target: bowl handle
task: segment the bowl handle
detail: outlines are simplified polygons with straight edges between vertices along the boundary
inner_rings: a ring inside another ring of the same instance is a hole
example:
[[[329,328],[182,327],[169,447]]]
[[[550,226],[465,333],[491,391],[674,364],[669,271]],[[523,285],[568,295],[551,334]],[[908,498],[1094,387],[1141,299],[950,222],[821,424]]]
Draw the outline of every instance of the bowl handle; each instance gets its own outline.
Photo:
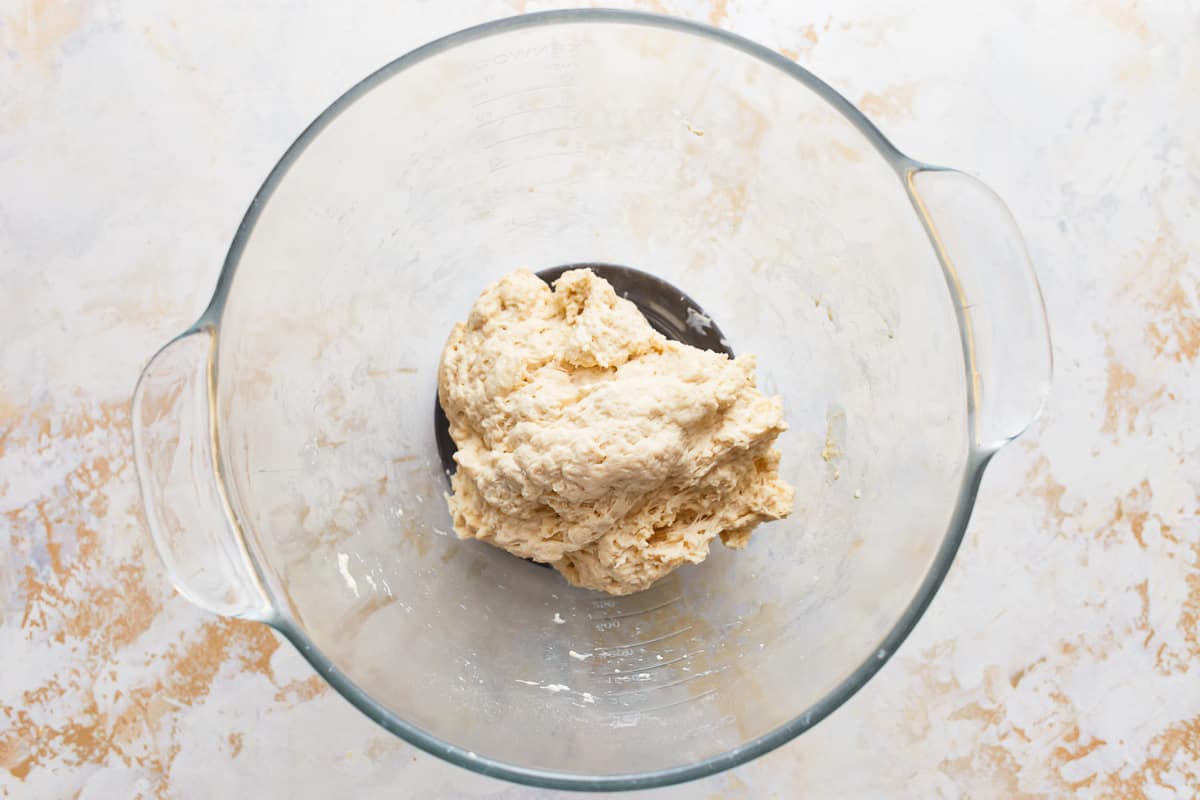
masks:
[[[973,177],[954,170],[923,166],[907,172],[907,187],[941,262],[958,313],[969,382],[969,411],[976,447],[993,452],[1022,433],[1039,415],[1049,390],[1052,372],[1051,343],[1042,295],[1023,239],[1008,208],[992,190]]]
[[[133,435],[136,469],[147,520],[155,545],[175,587],[194,604],[221,615],[265,620],[270,608],[229,507],[219,472],[215,428],[212,359],[215,337],[211,328],[203,327],[188,331],[164,346],[144,369],[135,390],[132,409]]]

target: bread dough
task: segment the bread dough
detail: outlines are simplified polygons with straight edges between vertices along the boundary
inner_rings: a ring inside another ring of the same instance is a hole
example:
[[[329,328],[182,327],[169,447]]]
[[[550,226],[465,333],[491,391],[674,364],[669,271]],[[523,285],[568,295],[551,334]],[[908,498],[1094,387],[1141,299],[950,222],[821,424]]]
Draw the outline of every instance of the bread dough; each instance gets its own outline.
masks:
[[[552,288],[527,270],[513,272],[482,292],[466,322],[453,327],[439,369],[439,396],[458,450],[449,504],[458,536],[483,540],[519,556],[552,565],[572,584],[620,595],[641,591],[685,562],[703,561],[716,535],[729,547],[743,548],[756,524],[790,514],[794,492],[778,475],[779,454],[771,445],[785,426],[780,398],[765,398],[755,387],[753,355],[734,358],[671,341],[653,330],[634,304],[618,296],[607,282],[585,268],[564,273]]]

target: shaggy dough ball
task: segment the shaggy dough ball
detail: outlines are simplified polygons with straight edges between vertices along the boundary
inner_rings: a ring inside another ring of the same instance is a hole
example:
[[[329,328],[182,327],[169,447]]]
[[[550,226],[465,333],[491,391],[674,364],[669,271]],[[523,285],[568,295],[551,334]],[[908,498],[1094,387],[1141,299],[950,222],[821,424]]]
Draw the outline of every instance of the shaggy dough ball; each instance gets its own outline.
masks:
[[[587,269],[564,272],[552,289],[528,270],[513,272],[482,292],[465,324],[457,324],[449,337],[439,369],[439,396],[458,450],[449,504],[458,536],[483,540],[519,556],[550,564],[572,584],[620,595],[641,591],[685,562],[702,562],[717,534],[730,547],[741,548],[758,522],[782,518],[792,511],[793,491],[778,475],[779,454],[771,444],[786,427],[779,398],[766,398],[755,389],[754,356],[729,357],[671,341],[654,331],[632,302],[618,297],[610,285]]]

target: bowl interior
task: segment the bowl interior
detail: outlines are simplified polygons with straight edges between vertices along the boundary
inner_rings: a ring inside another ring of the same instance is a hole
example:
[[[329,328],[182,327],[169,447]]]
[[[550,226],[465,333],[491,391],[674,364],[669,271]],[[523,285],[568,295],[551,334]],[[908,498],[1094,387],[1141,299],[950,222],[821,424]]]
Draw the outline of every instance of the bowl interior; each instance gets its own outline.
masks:
[[[893,165],[863,130],[789,69],[693,27],[608,18],[500,27],[433,47],[375,76],[307,135],[283,176],[261,199],[229,288],[219,334],[219,433],[233,505],[257,547],[290,625],[376,703],[387,724],[484,763],[594,777],[654,773],[719,758],[786,725],[798,726],[873,657],[919,590],[957,509],[968,455],[964,369],[958,326],[940,266]],[[437,363],[446,335],[488,283],[520,265],[537,270],[580,261],[625,265],[654,274],[685,291],[715,319],[737,354],[757,354],[759,388],[782,396],[790,429],[779,439],[783,475],[797,490],[794,516],[759,528],[746,551],[735,553],[715,544],[707,562],[680,570],[646,593],[619,599],[571,588],[556,574],[477,542],[456,540],[447,510],[433,423]]]

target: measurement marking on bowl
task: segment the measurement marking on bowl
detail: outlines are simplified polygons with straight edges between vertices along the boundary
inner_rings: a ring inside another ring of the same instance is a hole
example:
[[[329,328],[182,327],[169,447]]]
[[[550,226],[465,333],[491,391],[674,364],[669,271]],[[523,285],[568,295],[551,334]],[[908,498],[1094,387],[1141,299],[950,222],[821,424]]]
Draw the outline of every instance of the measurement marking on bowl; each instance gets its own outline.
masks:
[[[516,193],[528,193],[532,188],[527,179],[518,179],[515,183],[505,186],[493,186],[485,191],[485,197],[494,202],[502,202],[510,195]],[[564,176],[537,181],[536,190],[543,191],[550,187],[562,184],[568,184],[574,179],[570,174]],[[569,198],[575,198],[575,194],[569,194]],[[537,219],[545,219],[544,216]]]
[[[504,222],[504,229],[505,233],[513,233],[524,228],[536,227],[544,224],[545,220],[541,218],[534,218],[519,222]]]
[[[713,688],[697,695],[661,705],[635,709],[625,708],[618,710],[614,710],[609,713],[615,716],[627,716],[633,714],[647,713],[662,710],[689,703],[698,701],[717,693],[717,689]]]
[[[646,682],[651,681],[653,676],[646,672],[638,673],[618,674],[616,673],[605,676],[609,684],[624,684]]]
[[[484,149],[488,149],[530,137],[545,134],[558,132],[579,130],[579,126],[558,126],[528,132],[492,142],[484,146]]]
[[[493,174],[498,171],[514,166],[537,160],[553,157],[584,155],[584,151],[567,151],[546,153],[513,160],[501,163],[494,166],[489,169],[489,174]]]
[[[502,94],[493,96],[481,101],[475,103],[470,107],[475,108],[501,100],[520,95],[543,91],[551,91],[577,88],[573,84],[568,84],[548,85],[517,90]]]
[[[692,626],[689,625],[677,631],[649,639],[626,644],[597,648],[592,651],[597,654],[606,653],[611,651],[644,646],[646,645],[664,641],[692,630]]]
[[[642,687],[624,690],[619,690],[602,694],[601,697],[618,697],[639,694],[643,694],[655,691],[674,687],[705,677],[725,671],[728,667],[721,667],[716,669],[710,670],[685,677],[674,681]]]
[[[653,662],[648,665],[614,671],[610,676],[621,676],[636,673],[645,673],[662,667],[669,666],[703,653],[703,650],[697,650],[681,655],[673,659]]]
[[[524,109],[478,123],[476,127],[478,129],[486,126],[500,123],[514,117],[542,111],[571,110],[577,107],[574,103],[546,106]]]
[[[593,617],[589,613],[589,618],[596,621],[622,619],[647,613],[665,608],[681,600],[683,596],[677,596],[671,599],[649,607],[601,617]]]

